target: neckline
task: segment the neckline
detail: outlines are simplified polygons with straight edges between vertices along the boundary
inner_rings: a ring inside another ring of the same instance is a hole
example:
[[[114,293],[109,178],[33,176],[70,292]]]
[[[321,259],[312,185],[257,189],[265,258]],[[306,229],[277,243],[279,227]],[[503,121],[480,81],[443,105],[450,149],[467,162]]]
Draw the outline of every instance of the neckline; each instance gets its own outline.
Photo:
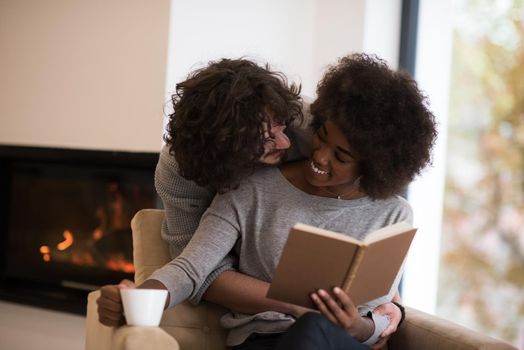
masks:
[[[303,197],[303,201],[304,200],[328,203],[328,204],[333,205],[344,207],[353,206],[359,206],[371,203],[371,199],[367,196],[355,199],[339,199],[331,197],[326,197],[308,193],[298,188],[289,181],[284,175],[279,167],[275,167],[274,171],[275,170],[278,174],[277,178],[281,183],[283,185],[291,189],[294,194],[298,196]]]

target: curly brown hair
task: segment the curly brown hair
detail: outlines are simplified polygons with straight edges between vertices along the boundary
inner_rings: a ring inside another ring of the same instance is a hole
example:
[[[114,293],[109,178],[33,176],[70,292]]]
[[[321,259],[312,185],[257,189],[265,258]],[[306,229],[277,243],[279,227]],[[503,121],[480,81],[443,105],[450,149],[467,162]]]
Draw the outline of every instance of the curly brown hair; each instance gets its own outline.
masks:
[[[314,117],[312,125],[315,131],[328,119],[335,123],[344,133],[360,164],[361,174],[360,186],[362,191],[373,199],[382,199],[402,192],[405,188],[423,168],[431,162],[431,152],[437,136],[435,117],[428,108],[426,98],[418,88],[417,84],[407,73],[390,70],[384,61],[375,56],[363,54],[353,54],[340,59],[337,64],[329,68],[317,87],[317,98],[311,106],[311,111]]]
[[[205,67],[191,73],[187,79],[176,86],[176,92],[172,95],[173,113],[169,115],[169,121],[164,139],[170,148],[170,153],[176,157],[181,175],[201,186],[210,186],[220,192],[235,188],[243,177],[252,173],[264,151],[265,141],[263,123],[268,121],[267,108],[274,113],[274,123],[290,125],[295,119],[302,120],[302,104],[300,98],[300,86],[293,84],[289,86],[283,73],[272,71],[268,65],[262,67],[251,61],[244,59],[223,59],[218,61],[212,61]]]

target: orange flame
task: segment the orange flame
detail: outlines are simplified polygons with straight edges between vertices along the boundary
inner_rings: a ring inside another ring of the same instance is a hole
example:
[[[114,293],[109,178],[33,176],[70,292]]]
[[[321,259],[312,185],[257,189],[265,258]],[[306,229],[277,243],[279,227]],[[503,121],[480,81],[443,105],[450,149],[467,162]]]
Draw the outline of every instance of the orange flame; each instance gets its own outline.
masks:
[[[48,246],[43,245],[43,246],[40,247],[40,253],[44,254],[43,255],[43,259],[45,262],[49,262],[51,259],[50,254],[50,250]]]
[[[113,257],[105,263],[106,267],[111,270],[118,271],[122,271],[128,273],[134,273],[135,271],[133,263],[126,261],[123,257],[119,256],[113,256]]]
[[[63,234],[65,240],[57,244],[57,249],[60,251],[62,251],[70,247],[73,243],[74,242],[73,235],[69,230],[65,230]]]
[[[92,236],[93,236],[93,240],[96,241],[100,240],[104,235],[104,232],[99,228],[98,228],[94,230]]]

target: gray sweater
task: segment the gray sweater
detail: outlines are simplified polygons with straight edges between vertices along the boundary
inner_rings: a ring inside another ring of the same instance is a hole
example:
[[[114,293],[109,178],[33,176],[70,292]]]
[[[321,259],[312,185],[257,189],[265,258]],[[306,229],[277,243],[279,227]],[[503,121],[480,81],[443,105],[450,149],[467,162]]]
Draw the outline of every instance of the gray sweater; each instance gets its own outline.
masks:
[[[412,212],[408,203],[400,197],[394,197],[384,200],[372,200],[366,197],[355,200],[340,200],[310,195],[297,189],[286,180],[278,168],[271,167],[260,171],[244,181],[238,189],[216,196],[208,210],[204,213],[201,222],[192,239],[182,253],[167,265],[155,272],[151,277],[162,282],[170,290],[171,307],[188,298],[195,297],[208,277],[229,253],[233,248],[238,258],[238,271],[270,283],[290,227],[299,222],[341,232],[347,232],[355,238],[362,239],[370,232],[386,225],[401,221],[412,222]],[[266,312],[255,315],[227,314],[222,320],[223,327],[229,328],[228,345],[236,345],[242,343],[253,332],[263,333],[284,332],[295,320],[290,316],[275,312]],[[391,300],[397,288],[399,277],[389,295],[358,307],[363,315],[377,306]]]
[[[169,148],[165,147],[161,150],[155,173],[155,185],[157,192],[161,199],[165,210],[165,219],[163,223],[161,234],[163,239],[168,242],[171,258],[175,258],[181,253],[193,236],[197,228],[202,215],[209,206],[215,195],[215,191],[208,187],[202,187],[186,179],[179,174],[179,168],[175,159],[169,152]],[[309,111],[310,98],[304,97],[303,107],[304,121],[300,124],[296,123],[287,128],[286,132],[291,142],[291,148],[287,153],[287,160],[295,160],[308,157],[310,152],[311,132],[310,125],[312,117]],[[219,274],[226,270],[232,270],[236,264],[236,257],[232,255],[227,255],[208,276],[197,293],[189,300],[193,303],[198,303],[209,286]]]

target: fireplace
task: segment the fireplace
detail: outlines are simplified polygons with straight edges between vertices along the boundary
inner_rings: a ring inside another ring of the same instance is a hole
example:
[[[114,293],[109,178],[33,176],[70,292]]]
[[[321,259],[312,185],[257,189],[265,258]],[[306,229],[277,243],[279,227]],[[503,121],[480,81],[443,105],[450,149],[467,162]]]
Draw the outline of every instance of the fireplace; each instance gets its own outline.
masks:
[[[154,189],[154,170],[159,153],[140,153],[5,146],[0,146],[0,250],[1,254],[0,273],[0,298],[12,301],[81,314],[85,313],[87,293],[104,284],[117,282],[124,278],[132,279],[134,271],[132,260],[132,240],[130,221],[133,215],[142,208],[159,208],[160,204]]]

